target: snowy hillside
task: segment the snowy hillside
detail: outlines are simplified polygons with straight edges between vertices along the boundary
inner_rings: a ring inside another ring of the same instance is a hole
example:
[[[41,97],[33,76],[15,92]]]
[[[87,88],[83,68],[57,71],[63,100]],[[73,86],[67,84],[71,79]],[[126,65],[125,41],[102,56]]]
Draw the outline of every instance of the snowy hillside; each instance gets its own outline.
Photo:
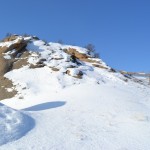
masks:
[[[0,150],[14,150],[18,149],[25,150],[134,150],[149,150],[150,145],[149,141],[150,137],[150,88],[146,83],[139,80],[135,80],[115,71],[99,58],[94,58],[94,56],[89,50],[76,46],[64,45],[57,43],[46,43],[36,37],[30,36],[26,37],[15,35],[3,40],[0,44],[0,73],[0,97],[1,101],[0,108],[1,112],[0,117],[0,128],[2,132],[0,134]]]

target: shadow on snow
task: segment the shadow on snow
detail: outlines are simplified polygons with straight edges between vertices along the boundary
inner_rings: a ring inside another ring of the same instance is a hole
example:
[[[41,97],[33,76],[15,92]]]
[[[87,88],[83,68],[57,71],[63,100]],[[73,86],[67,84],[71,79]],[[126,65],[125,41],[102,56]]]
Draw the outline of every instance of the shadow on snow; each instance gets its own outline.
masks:
[[[40,111],[44,110],[49,109],[60,107],[66,104],[66,102],[64,101],[55,101],[53,102],[48,102],[40,104],[33,106],[23,109],[25,111]]]

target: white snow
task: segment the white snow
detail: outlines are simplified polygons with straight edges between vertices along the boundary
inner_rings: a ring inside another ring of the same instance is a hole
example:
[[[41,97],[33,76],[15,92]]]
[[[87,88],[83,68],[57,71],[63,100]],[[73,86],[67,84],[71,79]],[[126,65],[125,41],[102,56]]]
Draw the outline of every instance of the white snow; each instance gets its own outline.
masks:
[[[73,76],[73,77],[78,75],[79,73],[79,69],[73,68],[69,68],[71,69],[67,69],[70,71],[70,75]]]
[[[80,47],[76,46],[68,45],[62,45],[63,50],[64,49],[68,49],[71,48],[76,49],[79,53],[88,54],[88,50],[85,48]]]
[[[34,120],[30,117],[20,112],[10,108],[0,103],[0,146],[9,142],[15,141],[16,140],[20,138],[26,134],[29,130],[31,130],[34,125]]]
[[[54,43],[50,43],[46,46],[44,41],[38,40],[32,40],[28,46],[28,49],[32,54],[28,61],[34,64],[41,59],[45,59],[46,66],[41,68],[31,69],[27,66],[9,72],[4,76],[13,81],[14,87],[18,92],[18,93],[15,97],[1,101],[0,108],[0,136],[0,150],[14,150],[18,149],[25,150],[149,150],[150,146],[150,90],[149,86],[143,85],[136,83],[131,80],[127,81],[125,77],[119,73],[113,73],[108,70],[94,67],[89,63],[84,63],[78,66],[71,62],[67,62],[70,56],[63,52],[62,49],[69,46]],[[66,74],[67,65],[73,65],[77,68],[69,68],[71,75],[75,77],[81,70],[83,74],[83,79],[76,79]],[[61,69],[56,72],[51,69],[52,66]],[[86,50],[78,47],[79,48],[75,47],[80,51],[86,54]],[[103,64],[106,65],[102,60],[98,60]],[[11,91],[11,89],[6,90]]]
[[[6,104],[14,108],[24,110],[24,113],[29,113],[34,118],[36,123],[34,128],[25,136],[14,142],[1,146],[0,150],[1,149],[5,150],[9,147],[16,149],[42,149],[46,150],[53,149],[71,150],[82,149],[100,149],[104,150],[109,149],[113,150],[124,149],[140,149],[149,150],[150,144],[149,145],[150,131],[150,115],[149,117],[150,111],[150,101],[149,96],[145,96],[149,89],[144,89],[144,87],[140,87],[125,85],[115,85],[110,83],[108,84],[85,84],[75,85],[56,92],[43,93],[35,99],[35,96],[23,100],[19,100],[15,99],[2,101]],[[46,90],[45,86],[42,87]]]
[[[4,58],[7,59],[11,59],[11,56],[7,55],[5,55]]]
[[[2,56],[6,59],[11,59],[11,55],[15,53],[17,51],[14,49],[5,53],[2,54],[5,56]]]
[[[23,37],[19,36],[18,37],[16,40],[5,42],[0,42],[0,47],[9,47],[13,44],[18,42],[18,41],[22,40]]]

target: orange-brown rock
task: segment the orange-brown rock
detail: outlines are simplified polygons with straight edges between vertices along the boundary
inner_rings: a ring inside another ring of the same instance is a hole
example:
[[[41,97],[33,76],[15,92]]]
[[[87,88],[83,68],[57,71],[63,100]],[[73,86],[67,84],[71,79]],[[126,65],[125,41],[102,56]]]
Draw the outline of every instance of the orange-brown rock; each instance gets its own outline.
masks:
[[[77,59],[82,60],[83,59],[87,59],[89,57],[87,55],[83,53],[79,53],[76,49],[72,48],[70,48],[65,51],[65,52],[71,55],[74,55]]]

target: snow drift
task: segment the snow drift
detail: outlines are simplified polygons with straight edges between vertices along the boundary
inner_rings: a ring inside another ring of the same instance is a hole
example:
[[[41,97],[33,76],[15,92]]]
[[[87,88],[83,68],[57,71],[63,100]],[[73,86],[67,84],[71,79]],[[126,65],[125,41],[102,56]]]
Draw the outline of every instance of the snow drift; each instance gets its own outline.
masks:
[[[28,131],[32,129],[34,125],[34,122],[32,118],[20,112],[10,108],[2,104],[0,104],[0,146],[9,142],[11,142],[20,138],[25,135]]]

